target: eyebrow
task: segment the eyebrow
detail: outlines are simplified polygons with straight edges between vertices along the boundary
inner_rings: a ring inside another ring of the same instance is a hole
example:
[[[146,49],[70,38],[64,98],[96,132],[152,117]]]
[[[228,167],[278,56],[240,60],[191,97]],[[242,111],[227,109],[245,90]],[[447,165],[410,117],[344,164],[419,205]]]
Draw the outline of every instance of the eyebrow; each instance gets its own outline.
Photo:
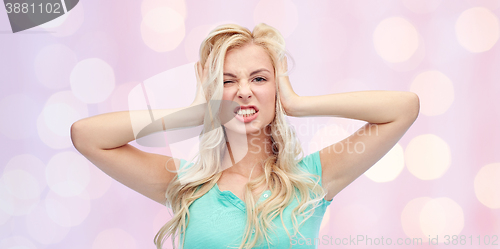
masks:
[[[251,73],[250,76],[252,76],[261,72],[265,71],[270,73],[270,71],[266,69],[262,68],[257,70],[256,70]],[[228,76],[232,77],[237,78],[237,76],[233,74],[229,73],[225,73],[222,75],[227,76]]]

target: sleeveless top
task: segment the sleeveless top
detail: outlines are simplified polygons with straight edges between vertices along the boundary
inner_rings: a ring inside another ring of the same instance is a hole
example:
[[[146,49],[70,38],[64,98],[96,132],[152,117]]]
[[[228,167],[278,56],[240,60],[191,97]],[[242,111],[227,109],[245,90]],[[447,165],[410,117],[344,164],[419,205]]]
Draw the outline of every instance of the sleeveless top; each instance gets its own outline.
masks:
[[[242,240],[246,223],[246,210],[245,203],[238,197],[229,191],[221,191],[216,183],[214,187],[201,197],[194,201],[189,208],[190,218],[188,225],[186,229],[184,247],[177,247],[182,249],[205,248],[238,248]],[[303,237],[298,234],[294,236],[293,224],[291,217],[291,213],[298,203],[295,198],[283,211],[283,221],[287,227],[291,240],[284,228],[279,215],[272,221],[276,226],[274,231],[267,231],[270,238],[269,246],[264,237],[262,243],[253,248],[276,248],[280,249],[297,248],[317,248],[317,245],[307,245],[306,241],[314,241],[319,235],[319,229],[327,207],[331,204],[332,200],[328,201],[323,198],[315,209],[313,214],[298,228]],[[302,159],[298,164],[300,168],[312,174],[319,176],[321,186],[322,172],[319,150]],[[260,202],[271,196],[270,190],[265,190],[258,201]],[[298,225],[304,218],[298,215],[296,215]],[[182,168],[188,161],[181,159],[180,167]],[[183,240],[183,234],[177,240],[177,245]]]

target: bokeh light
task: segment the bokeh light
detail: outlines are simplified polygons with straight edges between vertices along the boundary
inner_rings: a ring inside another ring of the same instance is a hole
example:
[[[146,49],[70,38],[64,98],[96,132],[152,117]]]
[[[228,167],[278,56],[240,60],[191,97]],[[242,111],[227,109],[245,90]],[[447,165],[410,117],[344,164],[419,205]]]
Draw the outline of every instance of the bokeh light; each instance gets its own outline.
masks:
[[[428,197],[421,197],[410,200],[405,206],[401,214],[401,222],[403,230],[407,237],[412,238],[420,238],[424,241],[428,238],[428,234],[424,234],[421,228],[420,223],[420,214],[423,208],[432,198]]]
[[[327,234],[329,231],[331,217],[330,210],[331,205],[326,208],[325,213],[323,217],[322,221],[320,225],[320,233],[325,234]]]
[[[51,44],[41,49],[38,53],[35,59],[35,72],[40,83],[46,87],[52,89],[60,89],[69,86],[69,81],[68,81],[71,71],[77,62],[76,54],[68,47],[62,44]]]
[[[404,167],[404,152],[402,147],[397,143],[393,148],[376,163],[369,169],[364,173],[365,176],[372,180],[376,182],[388,182],[393,180],[400,174]]]
[[[46,174],[47,184],[50,188],[53,191],[59,195],[64,197],[68,197],[80,195],[85,189],[89,183],[90,179],[89,166],[89,161],[83,156],[72,151],[68,151],[59,153],[53,156],[49,161],[46,168]]]
[[[84,192],[81,193],[84,195],[79,195],[80,198],[87,198],[91,200],[93,199],[97,199],[103,196],[109,190],[115,180],[105,173],[99,168],[93,164],[89,164],[89,179],[90,177],[89,183],[86,188]]]
[[[458,41],[464,48],[471,52],[476,53],[484,52],[490,50],[498,41],[500,34],[500,27],[498,18],[496,15],[486,8],[480,7],[474,7],[463,12],[456,21],[455,30]]]
[[[149,10],[144,17],[141,23],[141,33],[144,43],[150,48],[157,52],[165,52],[173,50],[181,43],[185,35],[185,25],[183,16],[171,8],[167,7],[158,7]]]
[[[9,216],[22,216],[30,213],[36,207],[40,200],[40,189],[36,182],[30,184],[24,189],[19,187],[10,177],[16,177],[16,174],[20,176],[21,180],[25,182],[28,180],[34,180],[35,178],[25,173],[18,174],[21,172],[26,172],[23,170],[11,170],[4,173],[0,179],[0,208],[3,212]],[[4,215],[4,219],[9,218]]]
[[[86,192],[81,192],[86,198],[81,198],[80,196],[68,197],[62,197],[52,191],[50,191],[45,198],[45,205],[46,211],[51,220],[63,227],[71,227],[79,225],[86,219],[90,212],[90,202]]]
[[[418,33],[414,26],[407,20],[401,17],[392,17],[385,19],[378,24],[373,33],[373,41],[376,52],[385,60],[392,63],[402,62],[408,60],[416,51],[419,45]]]
[[[335,237],[348,237],[353,235],[367,232],[370,229],[377,224],[379,217],[371,208],[361,204],[352,204],[348,205],[345,205],[339,208],[332,216],[331,222],[334,224],[338,224],[339,229],[335,231],[337,232]]]
[[[25,220],[26,228],[27,232],[33,239],[39,243],[46,245],[52,244],[56,244],[63,240],[70,231],[70,227],[62,227],[53,221],[49,216],[46,211],[45,205],[42,202],[41,205],[37,205],[35,209],[27,215]]]
[[[432,238],[436,236],[443,239],[445,235],[454,235],[461,234],[462,230],[464,227],[464,216],[463,209],[453,200],[447,197],[440,198],[437,198],[430,200],[423,206],[419,216],[422,232],[428,235]],[[441,244],[446,241],[440,240]]]
[[[442,2],[442,0],[402,0],[403,5],[411,11],[418,14],[424,14],[429,13],[434,11],[439,7]]]
[[[441,72],[434,70],[423,72],[416,76],[410,87],[410,91],[415,93],[419,96],[420,102],[420,112],[428,116],[434,116],[442,114],[448,110],[454,101],[455,96],[453,84],[447,76]]]
[[[49,147],[56,149],[60,149],[73,147],[70,137],[70,131],[71,125],[76,121],[88,117],[88,110],[87,105],[75,97],[71,91],[62,91],[52,94],[46,102],[43,111],[38,117],[36,122],[39,138]]]
[[[191,29],[189,33],[186,37],[184,41],[184,47],[186,56],[189,62],[197,62],[199,59],[199,53],[200,45],[205,38],[206,38],[210,31],[214,29],[217,26],[213,25],[201,25]]]
[[[292,1],[288,0],[260,0],[255,8],[253,16],[254,24],[265,23],[274,27],[279,30],[282,35],[286,38],[292,34],[297,26],[298,22],[298,13],[296,5]]]
[[[118,228],[112,228],[103,231],[98,234],[93,243],[91,249],[107,249],[111,248],[130,249],[136,249],[136,242],[133,236],[132,236],[127,232],[122,229]]]
[[[77,98],[86,103],[98,103],[107,99],[112,92],[115,86],[115,77],[113,68],[104,61],[98,58],[90,58],[81,61],[74,67],[70,75],[71,89],[73,93]]]
[[[187,16],[187,11],[186,4],[184,0],[143,0],[141,4],[141,11],[142,17],[146,16],[148,12],[156,8],[162,7],[166,7],[170,8],[175,11],[179,14],[185,19]]]
[[[405,152],[405,161],[409,171],[416,177],[422,180],[430,180],[440,178],[448,169],[451,163],[451,153],[448,144],[441,138],[433,134],[423,134],[425,135],[420,135],[412,139],[408,145]]]
[[[475,194],[478,200],[484,205],[490,208],[495,209],[500,208],[500,163],[494,163],[483,166],[476,175],[474,179],[474,188]]]
[[[11,195],[15,196],[19,199],[24,200],[36,199],[40,198],[41,189],[39,184],[36,179],[32,174],[27,171],[19,169],[15,169],[8,171],[4,172],[2,176],[4,182],[4,186]]]
[[[8,161],[3,170],[4,173],[13,170],[22,170],[30,173],[34,177],[41,191],[46,187],[46,183],[44,174],[45,170],[45,164],[39,158],[34,155],[30,154],[20,154],[14,156]]]

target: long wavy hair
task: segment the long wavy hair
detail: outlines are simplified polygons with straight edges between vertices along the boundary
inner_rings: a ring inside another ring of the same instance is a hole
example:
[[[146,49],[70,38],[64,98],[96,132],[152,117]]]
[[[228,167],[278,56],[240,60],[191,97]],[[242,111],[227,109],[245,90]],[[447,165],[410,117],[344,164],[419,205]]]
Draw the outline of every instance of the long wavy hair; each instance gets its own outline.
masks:
[[[265,129],[270,129],[270,139],[273,144],[273,154],[263,162],[263,168],[264,174],[248,182],[245,187],[245,202],[247,213],[247,223],[239,249],[255,247],[265,239],[269,246],[270,240],[269,231],[274,231],[273,219],[279,217],[290,239],[291,235],[283,221],[283,214],[284,208],[291,204],[295,198],[298,202],[298,206],[292,210],[293,235],[301,235],[299,228],[313,213],[314,209],[326,194],[324,190],[319,184],[320,178],[299,169],[298,164],[303,158],[302,148],[291,126],[286,122],[284,110],[280,101],[279,88],[278,66],[286,55],[285,42],[279,31],[268,25],[262,23],[255,26],[253,31],[235,24],[221,25],[214,29],[202,43],[200,49],[200,62],[203,66],[211,54],[212,59],[208,69],[208,80],[203,85],[210,112],[206,112],[204,119],[204,128],[200,138],[199,150],[190,167],[179,168],[177,175],[169,184],[166,191],[166,206],[172,209],[173,217],[160,230],[156,235],[154,240],[157,248],[161,249],[164,242],[168,237],[172,236],[172,245],[175,249],[175,238],[185,233],[189,220],[189,208],[192,203],[212,189],[222,175],[221,165],[224,153],[227,147],[227,143],[224,131],[219,118],[223,93],[223,72],[225,55],[230,50],[252,43],[262,47],[267,53],[271,59],[274,69],[277,93],[276,97],[275,118]],[[271,192],[271,196],[257,205],[256,201],[261,194],[254,196],[255,189],[265,183]],[[299,224],[297,220],[298,216],[305,217]],[[184,245],[185,236],[179,242]]]

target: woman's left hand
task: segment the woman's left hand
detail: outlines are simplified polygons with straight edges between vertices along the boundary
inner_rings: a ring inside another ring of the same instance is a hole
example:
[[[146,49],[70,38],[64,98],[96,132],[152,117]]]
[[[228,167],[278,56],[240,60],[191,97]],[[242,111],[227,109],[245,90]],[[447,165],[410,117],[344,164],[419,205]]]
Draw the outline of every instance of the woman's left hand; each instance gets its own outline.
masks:
[[[278,78],[279,84],[278,86],[279,90],[280,100],[287,116],[294,116],[295,107],[298,103],[300,97],[294,92],[288,77],[287,73],[288,73],[287,59],[285,56],[278,67]]]

